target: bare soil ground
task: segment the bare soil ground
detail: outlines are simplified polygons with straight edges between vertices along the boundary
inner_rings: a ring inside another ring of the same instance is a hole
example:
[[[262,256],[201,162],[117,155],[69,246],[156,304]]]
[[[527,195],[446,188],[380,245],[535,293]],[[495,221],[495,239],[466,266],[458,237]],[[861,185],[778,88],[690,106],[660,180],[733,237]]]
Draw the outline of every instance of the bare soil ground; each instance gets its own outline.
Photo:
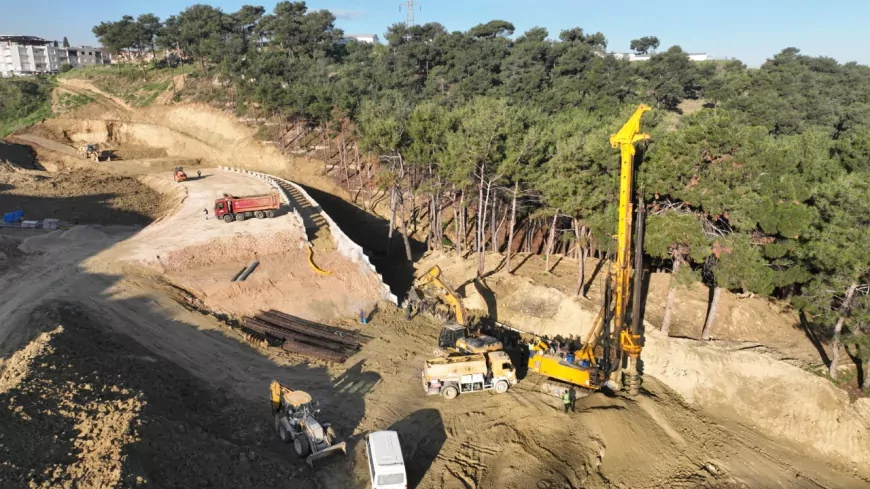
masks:
[[[238,332],[188,303],[167,281],[182,282],[201,300],[244,302],[250,296],[220,285],[221,278],[249,258],[238,256],[198,261],[223,239],[235,239],[236,227],[203,219],[201,201],[221,181],[215,175],[177,187],[162,174],[139,179],[176,202],[145,230],[124,226],[82,226],[50,233],[0,234],[0,377],[0,487],[20,487],[25,481],[39,487],[232,487],[365,488],[368,476],[360,437],[373,430],[398,430],[408,467],[409,487],[421,489],[450,488],[740,488],[745,487],[856,488],[870,485],[865,463],[851,462],[835,450],[850,450],[863,458],[861,410],[845,405],[835,391],[798,403],[809,383],[772,358],[767,365],[751,352],[679,345],[679,340],[652,347],[643,394],[635,399],[594,394],[578,402],[577,413],[562,414],[558,400],[538,394],[539,377],[529,376],[503,396],[487,393],[463,395],[453,401],[424,396],[418,381],[423,360],[431,355],[441,325],[423,316],[408,322],[396,307],[382,304],[366,327],[339,311],[328,323],[359,329],[376,338],[342,366],[246,344]],[[66,145],[74,134],[97,134],[114,143],[164,148],[167,155],[268,171],[292,172],[283,156],[251,139],[253,131],[210,109],[168,106],[132,112],[110,97],[89,90],[100,98],[89,119],[47,120],[45,137]],[[272,378],[309,393],[321,403],[322,418],[333,423],[340,438],[349,441],[349,454],[308,470],[272,432],[266,394]],[[327,251],[314,256],[319,267],[336,270],[335,282],[320,281],[293,248],[280,244],[262,260],[267,266],[238,288],[286,302],[284,308],[304,306],[344,287],[358,294],[367,284],[354,282]],[[556,286],[530,298],[515,297],[520,317],[537,317],[543,326],[547,312],[570,302]],[[285,228],[259,233],[243,231],[239,248],[253,251],[277,234],[294,232]],[[778,411],[786,426],[749,423],[745,411],[754,405],[764,419],[776,419],[775,402],[785,402],[794,408]],[[816,426],[831,437],[822,448],[811,448],[812,438],[783,435]],[[498,314],[504,292],[538,291],[530,276],[522,283],[505,282],[495,297]],[[743,390],[719,380],[769,369]],[[161,275],[159,255],[191,260]],[[579,320],[569,312],[587,310],[582,302],[562,311],[566,324]],[[773,384],[778,390],[762,401],[752,393]],[[726,411],[729,395],[742,397],[734,410]],[[286,290],[280,280],[304,284]],[[142,268],[153,256],[157,268]],[[478,303],[489,307],[482,291]]]
[[[161,195],[134,178],[116,175],[98,174],[88,170],[78,169],[59,173],[39,171],[0,172],[0,211],[24,210],[26,219],[56,218],[69,222],[100,224],[109,223],[132,225],[146,225],[167,210]]]

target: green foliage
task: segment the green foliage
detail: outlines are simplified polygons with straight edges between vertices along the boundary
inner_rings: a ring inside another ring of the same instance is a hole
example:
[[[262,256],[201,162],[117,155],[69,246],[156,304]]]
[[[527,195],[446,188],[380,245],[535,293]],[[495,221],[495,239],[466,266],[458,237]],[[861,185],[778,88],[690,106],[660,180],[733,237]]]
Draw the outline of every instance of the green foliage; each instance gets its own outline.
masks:
[[[248,5],[231,14],[207,5],[194,5],[162,22],[151,14],[100,23],[93,31],[108,48],[141,52],[160,47],[178,49],[199,64],[195,77],[210,88],[202,99],[273,115],[323,128],[345,127],[348,119],[362,150],[378,155],[382,163],[379,182],[403,192],[425,193],[445,206],[461,199],[468,208],[480,208],[477,195],[484,182],[492,183],[491,201],[498,201],[502,212],[517,197],[519,219],[566,214],[593,234],[581,243],[605,250],[615,228],[619,157],[607,140],[641,102],[657,109],[643,118],[642,130],[652,134],[652,142],[640,146],[636,182],[650,211],[645,252],[660,260],[681,260],[681,280],[699,276],[729,289],[784,296],[793,294],[795,303],[825,321],[836,318],[847,287],[870,282],[870,260],[860,245],[870,241],[867,216],[870,211],[870,68],[855,63],[839,64],[831,58],[804,56],[796,48],[786,48],[755,70],[738,61],[693,63],[678,45],[651,55],[650,61],[633,63],[608,55],[605,35],[572,28],[555,34],[537,26],[515,37],[514,24],[495,19],[460,33],[436,23],[411,26],[397,24],[387,28],[385,46],[343,41],[331,12],[310,10],[304,2],[281,1],[272,10]],[[111,67],[116,71],[78,70],[63,75],[99,78],[108,73],[128,79],[129,87],[113,92],[138,105],[148,104],[168,81],[149,70]],[[630,48],[639,53],[655,53],[660,40],[650,36],[633,40]],[[32,114],[40,106],[12,97],[10,112]],[[686,100],[694,101],[691,115],[680,112]],[[211,88],[215,78],[224,86]]]
[[[68,72],[73,69],[72,65],[68,63],[63,63],[60,68],[60,73],[64,73]]]
[[[638,54],[644,55],[655,50],[660,46],[660,42],[658,38],[654,36],[645,36],[641,38],[632,40],[630,43],[630,49],[634,51]]]
[[[711,240],[705,233],[698,216],[692,213],[686,214],[673,211],[667,211],[660,214],[649,215],[646,222],[645,251],[652,256],[664,259],[676,258],[701,263],[711,254]]]
[[[66,110],[73,110],[77,108],[88,104],[94,101],[92,97],[82,94],[63,92],[58,96],[58,102],[61,107]]]
[[[51,113],[51,92],[54,86],[54,79],[43,77],[16,79],[0,78],[0,139],[20,128],[28,126],[45,118],[50,117]]]

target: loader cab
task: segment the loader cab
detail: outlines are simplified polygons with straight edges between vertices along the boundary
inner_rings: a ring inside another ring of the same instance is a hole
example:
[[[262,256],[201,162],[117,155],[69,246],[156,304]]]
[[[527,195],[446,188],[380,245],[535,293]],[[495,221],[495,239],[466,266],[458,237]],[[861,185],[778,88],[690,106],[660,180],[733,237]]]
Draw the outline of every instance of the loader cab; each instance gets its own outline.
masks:
[[[457,323],[449,323],[440,331],[439,342],[439,347],[444,348],[455,348],[457,340],[462,339],[466,337],[466,332],[465,327],[460,325]]]

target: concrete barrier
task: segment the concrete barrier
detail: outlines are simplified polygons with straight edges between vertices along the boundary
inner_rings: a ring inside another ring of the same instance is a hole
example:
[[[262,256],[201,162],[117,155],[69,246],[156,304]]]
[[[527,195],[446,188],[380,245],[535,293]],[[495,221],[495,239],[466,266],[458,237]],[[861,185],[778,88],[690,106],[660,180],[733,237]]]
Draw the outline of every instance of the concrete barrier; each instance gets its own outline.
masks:
[[[382,276],[371,262],[361,246],[355,243],[351,238],[347,236],[335,222],[311,196],[300,186],[294,182],[258,172],[253,171],[220,166],[219,169],[253,176],[265,180],[280,190],[279,192],[289,205],[290,198],[277,182],[283,182],[295,188],[313,207],[317,208],[329,226],[330,232],[338,252],[347,258],[374,273],[379,277],[382,297],[394,304],[398,304],[398,300],[395,294],[392,294],[388,285],[384,283]],[[301,217],[294,207],[293,212],[304,234],[305,231]]]

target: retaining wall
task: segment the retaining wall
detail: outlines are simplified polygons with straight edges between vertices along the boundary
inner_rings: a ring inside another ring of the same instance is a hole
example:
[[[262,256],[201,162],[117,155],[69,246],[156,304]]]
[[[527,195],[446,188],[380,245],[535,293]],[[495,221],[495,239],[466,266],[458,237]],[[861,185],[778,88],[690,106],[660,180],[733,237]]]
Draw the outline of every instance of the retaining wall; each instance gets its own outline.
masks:
[[[391,293],[389,286],[383,282],[383,278],[364,252],[363,248],[346,235],[330,216],[325,212],[320,204],[316,201],[299,185],[291,181],[259,172],[229,167],[219,166],[221,170],[247,174],[262,179],[277,189],[282,201],[289,205],[291,204],[291,199],[277,182],[280,181],[292,186],[306,198],[312,207],[317,208],[328,224],[331,235],[338,252],[351,261],[364,267],[379,277],[382,297],[394,304],[398,304],[397,296]],[[303,220],[294,206],[292,212],[304,236],[306,235]]]

